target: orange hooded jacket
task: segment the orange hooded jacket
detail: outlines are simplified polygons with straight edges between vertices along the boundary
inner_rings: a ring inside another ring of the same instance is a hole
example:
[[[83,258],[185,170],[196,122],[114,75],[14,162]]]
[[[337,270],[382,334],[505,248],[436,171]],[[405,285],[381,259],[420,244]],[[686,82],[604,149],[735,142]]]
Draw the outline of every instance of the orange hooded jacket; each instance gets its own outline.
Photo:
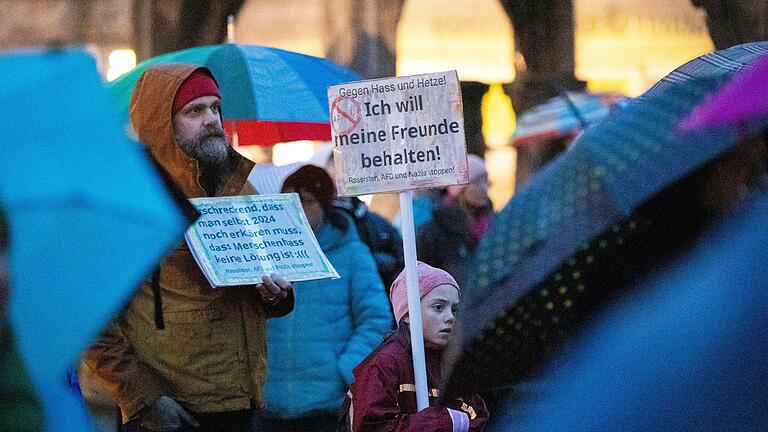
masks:
[[[150,280],[145,281],[117,320],[86,353],[83,361],[121,408],[124,422],[132,418],[163,395],[171,397],[187,409],[199,413],[236,411],[264,405],[262,391],[266,370],[265,318],[287,314],[293,307],[293,295],[276,306],[267,306],[253,287],[232,287],[213,289],[200,270],[186,244],[182,242],[160,263],[159,274],[164,329],[156,328],[154,308],[155,301]],[[132,126],[153,157],[170,175],[187,197],[202,197],[206,194],[199,181],[200,169],[197,161],[184,153],[176,142],[172,122],[172,103],[179,86],[198,66],[174,64],[149,68],[138,80],[131,99],[130,110]],[[246,179],[254,164],[231,149],[238,163],[233,175],[216,192],[216,196],[228,196],[255,192]]]

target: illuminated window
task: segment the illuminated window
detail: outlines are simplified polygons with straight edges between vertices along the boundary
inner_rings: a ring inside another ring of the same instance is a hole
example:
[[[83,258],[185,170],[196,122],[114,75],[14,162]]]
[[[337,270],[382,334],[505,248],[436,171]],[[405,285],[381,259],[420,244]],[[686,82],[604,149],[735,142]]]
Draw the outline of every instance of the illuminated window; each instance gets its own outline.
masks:
[[[490,83],[499,82],[510,82],[514,80],[513,45],[513,37],[511,25],[501,5],[495,0],[452,0],[448,8],[443,0],[408,0],[404,5],[398,28],[397,41],[397,75],[408,75],[456,69],[460,80]]]

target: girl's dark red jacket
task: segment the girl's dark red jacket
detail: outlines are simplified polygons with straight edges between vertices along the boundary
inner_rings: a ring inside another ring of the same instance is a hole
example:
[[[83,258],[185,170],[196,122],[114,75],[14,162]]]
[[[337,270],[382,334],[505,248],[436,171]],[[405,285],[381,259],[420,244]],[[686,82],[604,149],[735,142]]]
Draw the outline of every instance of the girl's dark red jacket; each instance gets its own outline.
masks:
[[[398,431],[414,431],[429,432],[463,430],[455,427],[448,408],[465,413],[469,420],[469,431],[481,431],[488,418],[488,412],[481,396],[473,394],[453,400],[446,406],[436,406],[438,395],[442,347],[425,341],[427,376],[431,406],[417,413],[409,329],[402,322],[398,329],[385,339],[380,346],[359,365],[354,370],[355,379],[347,396],[349,405],[349,417],[352,421],[353,432]]]

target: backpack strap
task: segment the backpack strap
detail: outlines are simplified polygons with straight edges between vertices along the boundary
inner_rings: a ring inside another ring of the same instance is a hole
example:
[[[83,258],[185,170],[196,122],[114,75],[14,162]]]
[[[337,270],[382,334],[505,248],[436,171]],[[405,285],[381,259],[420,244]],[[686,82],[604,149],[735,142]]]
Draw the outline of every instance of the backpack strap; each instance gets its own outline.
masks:
[[[154,302],[154,315],[156,328],[159,330],[165,329],[162,308],[162,301],[160,285],[160,269],[159,267],[153,272],[151,280]]]

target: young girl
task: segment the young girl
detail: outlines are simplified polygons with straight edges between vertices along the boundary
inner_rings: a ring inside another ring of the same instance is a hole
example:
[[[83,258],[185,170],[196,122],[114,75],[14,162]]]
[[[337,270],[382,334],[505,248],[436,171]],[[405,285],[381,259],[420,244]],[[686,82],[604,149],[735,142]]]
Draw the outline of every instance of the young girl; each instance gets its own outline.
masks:
[[[355,432],[382,431],[418,431],[422,432],[441,431],[454,432],[481,431],[489,415],[483,400],[477,393],[450,401],[447,406],[437,406],[440,372],[439,368],[443,350],[448,342],[454,322],[454,313],[459,301],[459,288],[453,277],[445,271],[420,262],[418,266],[423,333],[425,344],[428,389],[430,406],[422,411],[417,412],[411,349],[405,271],[401,272],[392,285],[390,298],[398,327],[379,347],[354,369],[354,381],[347,396],[349,410],[347,428]]]

